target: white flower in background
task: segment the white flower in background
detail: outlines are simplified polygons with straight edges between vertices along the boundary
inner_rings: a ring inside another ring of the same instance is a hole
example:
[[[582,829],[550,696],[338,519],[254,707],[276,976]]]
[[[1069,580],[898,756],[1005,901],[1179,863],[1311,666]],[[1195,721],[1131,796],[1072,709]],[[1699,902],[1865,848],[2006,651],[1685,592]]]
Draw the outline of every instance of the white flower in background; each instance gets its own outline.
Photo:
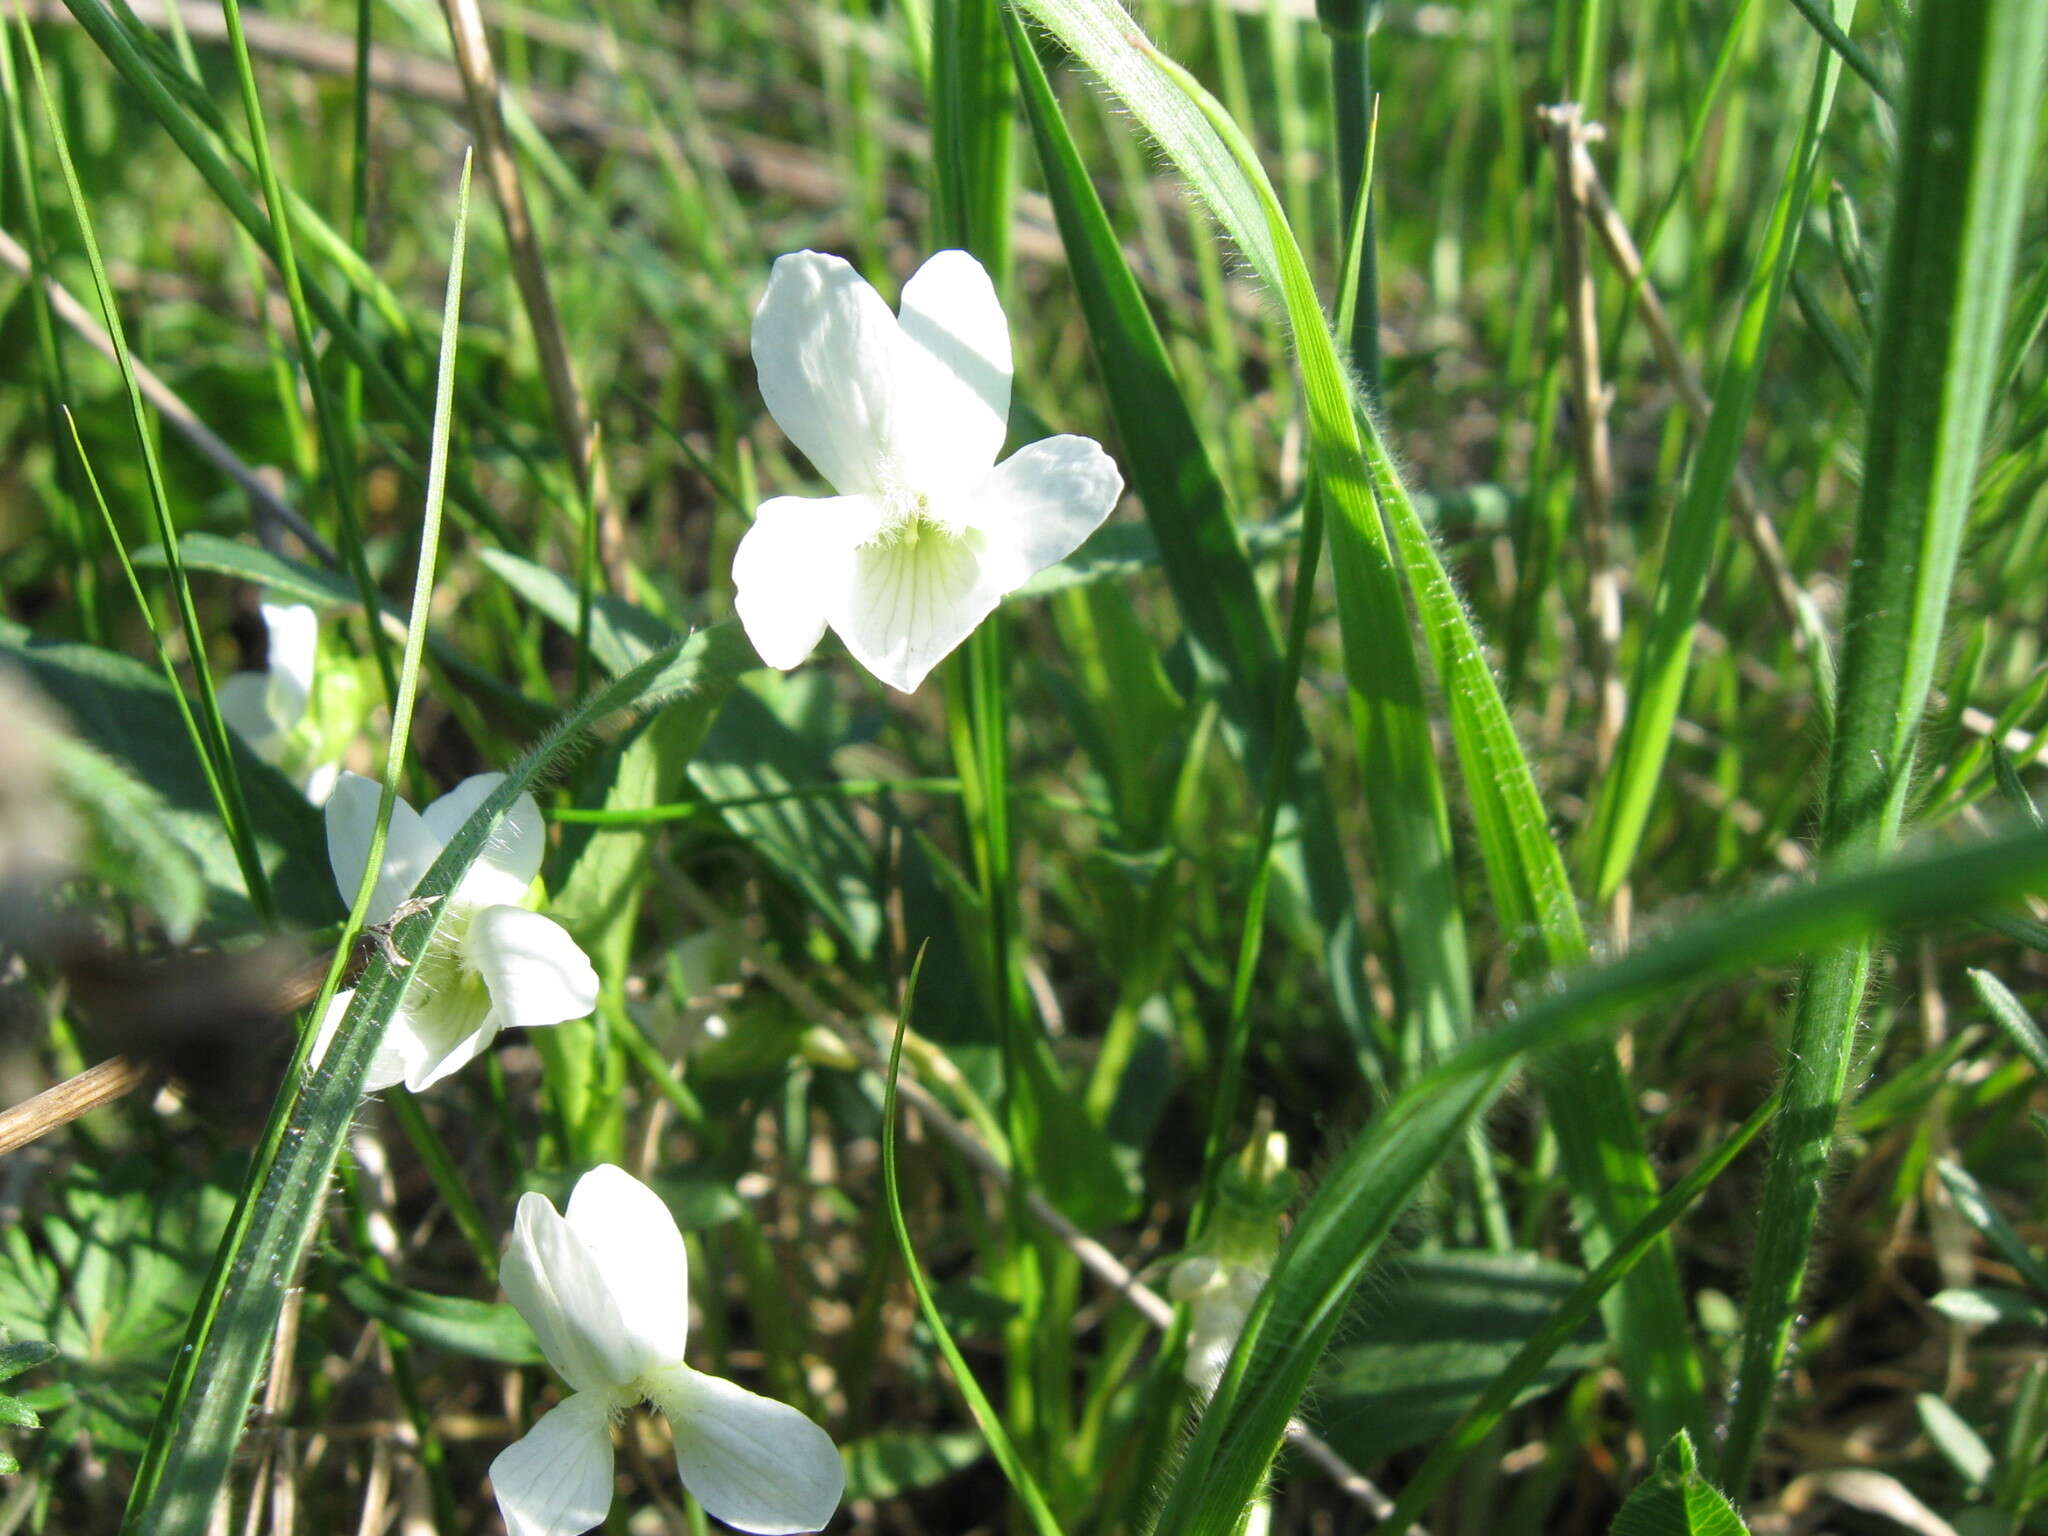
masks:
[[[1183,1370],[1184,1380],[1206,1394],[1216,1387],[1268,1276],[1264,1267],[1227,1261],[1207,1255],[1195,1255],[1180,1260],[1169,1272],[1168,1289],[1173,1299],[1189,1305],[1189,1321]]]
[[[1007,428],[1013,365],[1006,320],[988,276],[972,255],[952,249],[933,255],[903,287],[900,319],[850,264],[807,250],[779,257],[753,323],[752,348],[764,400],[785,433],[839,494],[829,498],[778,497],[762,503],[734,558],[735,605],[750,640],[768,665],[787,670],[806,658],[830,626],[861,664],[893,689],[910,692],[1012,591],[1074,550],[1108,516],[1122,491],[1122,476],[1096,442],[1062,435],[1032,443],[997,465]]]
[[[586,956],[562,926],[530,909],[529,891],[542,863],[545,841],[539,809],[531,794],[521,794],[502,818],[457,888],[444,900],[434,941],[415,962],[416,973],[399,1010],[393,1015],[364,1087],[370,1093],[401,1082],[414,1093],[451,1074],[487,1048],[502,1028],[549,1026],[588,1015],[596,1004],[599,980]],[[384,854],[365,921],[371,926],[387,923],[468,818],[503,781],[502,773],[472,776],[418,814],[400,798],[393,807]],[[344,772],[325,808],[330,862],[343,901],[353,901],[365,867],[381,791],[377,781]],[[330,1040],[353,993],[339,992],[321,1029]]]
[[[1268,1277],[1280,1245],[1279,1221],[1298,1190],[1299,1178],[1287,1167],[1289,1147],[1286,1135],[1270,1129],[1271,1111],[1262,1106],[1247,1144],[1220,1172],[1215,1206],[1199,1238],[1168,1274],[1168,1292],[1189,1308],[1183,1376],[1199,1393],[1210,1394],[1219,1382]]]
[[[313,698],[319,624],[315,610],[305,605],[262,602],[260,610],[267,634],[266,670],[238,672],[221,681],[216,693],[223,720],[260,758],[289,772],[314,804],[324,803],[339,776],[340,762],[326,762],[298,768],[294,760],[303,755],[296,737]]]
[[[510,1536],[575,1536],[602,1523],[614,1499],[610,1419],[642,1400],[650,1401],[668,1418],[682,1482],[710,1516],[752,1534],[819,1531],[834,1514],[844,1490],[843,1462],[828,1435],[798,1410],[690,1368],[683,1360],[688,1321],[687,1262],[683,1239],[669,1210],[650,1189],[619,1168],[606,1165],[587,1173],[575,1186],[564,1215],[539,1193],[523,1195],[500,1274],[506,1292],[573,1393],[494,1460],[489,1475]]]

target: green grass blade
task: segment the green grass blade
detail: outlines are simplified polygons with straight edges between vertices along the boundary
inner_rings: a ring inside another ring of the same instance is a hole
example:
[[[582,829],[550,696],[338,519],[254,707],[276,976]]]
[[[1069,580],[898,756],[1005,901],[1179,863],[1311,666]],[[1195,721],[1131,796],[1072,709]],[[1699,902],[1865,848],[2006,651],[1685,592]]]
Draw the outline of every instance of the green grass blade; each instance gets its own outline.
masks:
[[[1313,474],[1330,513],[1327,528],[1351,704],[1403,1002],[1403,1058],[1413,1068],[1463,1038],[1471,1026],[1470,971],[1453,872],[1448,806],[1439,774],[1421,664],[1411,640],[1399,575],[1370,487],[1350,385],[1303,259],[1254,153],[1224,109],[1185,70],[1142,42],[1159,86],[1177,90],[1203,112],[1216,138],[1236,160],[1237,176],[1267,220],[1266,242],[1279,264],[1273,269],[1293,334],[1307,407]]]
[[[1436,1440],[1422,1466],[1411,1476],[1391,1511],[1375,1529],[1375,1536],[1400,1536],[1414,1526],[1462,1463],[1490,1435],[1555,1353],[1571,1341],[1615,1284],[1649,1252],[1666,1232],[1764,1129],[1779,1108],[1775,1093],[1728,1137],[1669,1190],[1650,1213],[1585,1278],[1516,1354],[1452,1427]]]
[[[1973,968],[1968,973],[1973,989],[2009,1040],[2044,1078],[2048,1078],[2048,1036],[2044,1036],[2040,1026],[1999,979],[1987,971]]]
[[[1726,976],[1742,975],[1859,934],[1869,934],[1985,908],[2048,879],[2048,835],[2031,830],[1971,846],[1830,873],[1815,885],[1771,894],[1703,918],[1610,964],[1582,969],[1528,1002],[1515,1020],[1482,1032],[1376,1113],[1365,1133],[1337,1155],[1287,1242],[1165,1499],[1154,1529],[1182,1536],[1233,1536],[1236,1519],[1256,1491],[1361,1276],[1417,1188],[1524,1060],[1593,1040],[1639,1016],[1665,996]]]
[[[1142,95],[1125,101],[1220,215],[1247,200],[1268,218],[1263,248],[1279,265],[1260,271],[1280,291],[1290,323],[1309,408],[1315,472],[1331,507],[1330,543],[1374,826],[1415,1049],[1410,1064],[1464,1036],[1471,1009],[1462,922],[1451,877],[1448,819],[1395,559],[1404,573],[1450,710],[1452,732],[1503,932],[1541,935],[1539,958],[1563,967],[1584,960],[1586,943],[1544,807],[1477,635],[1369,411],[1359,410],[1300,254],[1257,160],[1236,126],[1199,84],[1132,30],[1107,27],[1108,0],[1026,0],[1027,8],[1071,47],[1108,47],[1114,57],[1082,56],[1106,81],[1135,80]],[[1590,1260],[1597,1261],[1649,1211],[1657,1192],[1620,1064],[1611,1047],[1600,1045],[1544,1065],[1543,1074]],[[1661,1438],[1700,1420],[1702,1373],[1686,1331],[1674,1260],[1664,1242],[1629,1275],[1608,1306],[1624,1369],[1650,1432]],[[1194,134],[1159,98],[1170,93],[1198,106],[1209,135]],[[1231,155],[1229,186],[1209,185],[1221,173],[1198,157],[1209,140]]]
[[[1920,722],[1944,635],[1947,606],[1990,410],[2048,49],[2048,11],[2035,0],[1960,0],[1919,16],[1892,236],[1885,271],[1864,457],[1865,475],[1844,617],[1844,640],[1820,831],[1823,852],[1852,861],[1880,856],[1896,841],[1910,790]],[[1722,1484],[1739,1497],[1745,1488],[1797,1315],[1868,972],[1869,947],[1855,943],[1816,958],[1803,978],[1792,1026],[1786,1094],[1764,1190],[1735,1404],[1721,1464]]]
[[[126,336],[58,109],[51,95],[34,38],[24,15],[17,17],[22,42],[84,246],[102,316],[122,380],[159,539],[168,548],[176,544],[175,522],[147,406],[138,386]],[[194,747],[210,764],[209,777],[222,804],[224,828],[233,848],[252,904],[266,920],[275,914],[268,879],[258,855],[244,795],[207,661],[206,641],[182,566],[173,553],[167,562],[172,596],[187,646],[200,703]]]
[[[888,1063],[882,1112],[881,1153],[884,1199],[897,1247],[920,1309],[985,1440],[1040,1536],[1059,1536],[1060,1529],[1036,1483],[1005,1429],[1001,1417],[979,1384],[958,1347],[924,1275],[904,1217],[897,1167],[898,1084],[905,1035],[908,1029],[923,960],[920,949],[908,980]]]
[[[325,1188],[353,1113],[353,1100],[294,1139],[284,1133],[284,1112],[296,1096],[301,1105],[324,1104],[342,1065],[307,1087],[307,1060],[317,1029],[307,1029],[302,1038],[258,1156],[166,1393],[130,1499],[126,1528],[151,1532],[204,1531],[221,1493],[266,1353],[280,1298],[274,1277],[294,1271],[324,1201]],[[430,475],[404,660],[399,674],[379,809],[362,875],[323,986],[309,1016],[317,1025],[335,994],[372,898],[407,746],[426,633],[439,540],[467,224],[471,161],[464,157],[446,296]],[[412,978],[409,968],[393,975],[387,961],[385,984],[377,989],[391,1005],[365,1033],[377,1038]],[[350,1009],[351,1023],[363,1008],[361,991]],[[275,1262],[278,1270],[257,1264],[259,1255]],[[349,1082],[359,1088],[360,1065]]]
[[[333,397],[315,345],[315,329],[296,255],[292,221],[281,191],[238,0],[223,0],[223,10],[264,202],[270,216],[273,253],[293,320],[302,374],[310,393],[331,495],[341,529],[337,543],[356,582],[366,611],[375,611],[376,593],[355,515],[355,468],[339,403]],[[396,706],[397,675],[382,626],[369,624],[372,651],[388,699]]]
[[[1322,934],[1332,993],[1360,1054],[1377,1050],[1360,960],[1361,935],[1347,863],[1320,761],[1299,707],[1243,538],[1204,439],[1175,375],[1158,327],[1124,256],[1024,28],[1011,19],[1011,39],[1023,106],[1121,441],[1121,463],[1144,510],[1161,567],[1191,641],[1199,676],[1216,689],[1233,747],[1261,784],[1284,762],[1286,811],[1276,829],[1283,871],[1301,891]],[[1280,741],[1283,718],[1293,746]]]
[[[1789,159],[1749,279],[1737,327],[1716,386],[1711,412],[1683,494],[1667,533],[1648,621],[1629,688],[1629,712],[1611,768],[1600,785],[1590,832],[1588,877],[1596,900],[1605,904],[1627,879],[1660,785],[1673,729],[1689,673],[1695,630],[1725,523],[1729,496],[1807,208],[1824,130],[1830,117],[1842,65],[1836,53],[1816,44],[1817,57],[1801,133]],[[1833,0],[1835,17],[1844,24],[1853,16],[1856,0]]]

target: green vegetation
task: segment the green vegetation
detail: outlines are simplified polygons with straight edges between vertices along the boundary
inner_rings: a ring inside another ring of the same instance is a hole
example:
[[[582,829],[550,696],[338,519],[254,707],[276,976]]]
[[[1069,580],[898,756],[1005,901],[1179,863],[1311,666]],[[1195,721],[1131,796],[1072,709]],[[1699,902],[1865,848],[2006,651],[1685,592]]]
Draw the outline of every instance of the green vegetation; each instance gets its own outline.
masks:
[[[2038,807],[2048,730],[2048,9],[2035,0],[1382,4],[1366,0],[824,0],[791,3],[43,0],[7,9],[0,54],[0,946],[7,980],[0,1184],[0,1533],[705,1532],[717,1509],[778,1509],[776,1440],[801,1414],[837,1442],[847,1482],[831,1531],[1200,1536],[1336,1531],[1478,1536],[2047,1531],[2048,834]],[[648,1189],[688,1250],[687,1370],[662,1297],[631,1250]],[[574,1415],[584,1455],[634,1390],[664,1410],[614,1418],[615,1464],[538,1461]],[[981,271],[1006,314],[1015,385],[1001,373]],[[1006,463],[974,459],[1007,410]]]

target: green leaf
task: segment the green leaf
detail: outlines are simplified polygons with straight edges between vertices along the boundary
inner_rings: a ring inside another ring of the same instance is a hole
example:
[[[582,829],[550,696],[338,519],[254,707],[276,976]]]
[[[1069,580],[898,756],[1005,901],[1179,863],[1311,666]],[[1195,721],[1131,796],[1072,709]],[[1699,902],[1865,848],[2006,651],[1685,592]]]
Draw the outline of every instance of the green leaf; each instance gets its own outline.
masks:
[[[982,1459],[988,1452],[980,1435],[972,1432],[933,1433],[905,1431],[885,1431],[843,1444],[840,1449],[847,1473],[845,1502],[888,1499],[935,1486]]]
[[[2041,1075],[2048,1076],[2048,1037],[2000,980],[1985,970],[1972,968],[1968,973],[1973,989],[2011,1042]]]
[[[1967,1492],[1974,1494],[1982,1490],[1994,1471],[1996,1459],[1992,1450],[1946,1401],[1932,1394],[1920,1392],[1915,1399],[1915,1410],[1922,1428],[1935,1448],[1962,1480]]]
[[[56,1345],[45,1340],[22,1340],[0,1346],[0,1381],[10,1380],[28,1370],[54,1359],[58,1353]]]
[[[1307,401],[1315,482],[1330,505],[1329,535],[1352,699],[1386,905],[1403,983],[1407,1032],[1419,1061],[1470,1031],[1470,981],[1435,744],[1401,589],[1404,576],[1442,693],[1502,931],[1536,930],[1552,967],[1580,964],[1587,946],[1544,807],[1477,634],[1415,508],[1372,412],[1361,409],[1279,202],[1242,131],[1192,77],[1147,42],[1113,0],[1018,0],[1107,82],[1174,160],[1284,303]],[[1589,1257],[1599,1259],[1648,1213],[1657,1194],[1624,1073],[1604,1042],[1538,1065]],[[1609,1325],[1647,1431],[1659,1436],[1702,1419],[1702,1369],[1691,1345],[1669,1242],[1661,1238],[1608,1302]],[[1237,222],[1248,209],[1259,213],[1262,238],[1251,244]]]
[[[64,713],[82,738],[123,770],[164,807],[151,825],[183,847],[217,897],[240,903],[248,901],[238,862],[222,837],[215,802],[168,685],[159,673],[126,656],[80,643],[34,640],[19,626],[0,624],[0,653],[21,664]],[[231,736],[231,748],[250,819],[255,852],[270,880],[280,915],[308,928],[327,926],[340,915],[327,862],[325,832],[319,813],[290,780]],[[130,839],[131,851],[152,841],[147,830],[135,828]],[[177,901],[175,886],[166,895]]]
[[[1372,1466],[1394,1453],[1436,1438],[1457,1419],[1584,1277],[1578,1270],[1526,1251],[1496,1253],[1444,1251],[1394,1260],[1345,1331],[1345,1340],[1324,1365],[1316,1389],[1320,1433],[1354,1466]],[[1514,1397],[1517,1404],[1547,1392],[1599,1358],[1601,1346],[1596,1330],[1561,1349]]]
[[[1279,641],[1254,575],[1246,543],[1144,296],[1126,261],[1029,39],[1013,26],[1012,47],[1022,100],[1096,360],[1119,431],[1120,462],[1145,512],[1146,527],[1107,525],[1067,565],[1087,569],[1110,538],[1147,534],[1188,634],[1197,675],[1218,693],[1232,746],[1255,782],[1265,783],[1281,741],[1283,711],[1295,715],[1285,734],[1294,744],[1284,781],[1284,815],[1276,830],[1280,870],[1304,896],[1322,937],[1331,988],[1356,1050],[1375,1050],[1372,1006],[1363,986],[1360,932],[1351,877],[1322,768],[1283,665]]]
[[[336,1267],[335,1290],[364,1316],[386,1324],[416,1343],[457,1354],[513,1365],[538,1364],[544,1358],[531,1329],[512,1305],[438,1296],[400,1287],[380,1279],[359,1267]]]
[[[2020,1293],[1993,1288],[1974,1287],[1945,1289],[1931,1298],[1929,1304],[1950,1320],[1969,1326],[1987,1327],[2014,1323],[2036,1328],[2048,1326],[2048,1306]]]
[[[205,913],[208,883],[197,856],[170,831],[174,814],[160,792],[87,744],[55,733],[44,740],[47,761],[63,793],[77,811],[90,833],[80,865],[84,872],[153,912],[173,943],[184,944]]]
[[[1747,1528],[1726,1497],[1700,1474],[1690,1436],[1681,1431],[1665,1446],[1651,1475],[1629,1496],[1610,1527],[1609,1536],[1748,1536]]]
[[[1843,645],[1818,840],[1825,854],[1846,864],[1880,857],[1897,843],[1914,778],[1916,750],[1930,684],[1942,653],[1948,606],[1993,399],[2048,54],[2048,7],[2035,0],[1953,0],[1918,12],[1909,107],[1900,135],[1899,189],[1885,276],[1866,434],[1864,479],[1843,616]],[[1806,1275],[1868,981],[1869,946],[1854,943],[1809,961],[1798,994],[1787,1052],[1786,1103],[1766,1174],[1733,1408],[1719,1468],[1723,1485],[1744,1492],[1806,1290]]]
[[[1937,1163],[1937,1174],[1960,1214],[1988,1241],[2001,1258],[2013,1266],[2039,1299],[2048,1303],[2048,1264],[2034,1252],[1992,1204],[1981,1185],[1959,1164],[1948,1158]]]

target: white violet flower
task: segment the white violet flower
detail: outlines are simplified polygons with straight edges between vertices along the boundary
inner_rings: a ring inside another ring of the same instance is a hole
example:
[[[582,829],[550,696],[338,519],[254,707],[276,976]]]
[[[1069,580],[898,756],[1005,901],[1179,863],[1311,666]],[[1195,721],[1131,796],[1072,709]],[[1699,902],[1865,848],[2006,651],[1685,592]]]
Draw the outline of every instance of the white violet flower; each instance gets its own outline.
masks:
[[[779,497],[763,502],[734,556],[736,608],[749,638],[767,665],[786,670],[803,661],[830,627],[864,667],[892,688],[909,693],[1012,591],[1075,549],[1112,511],[1124,484],[1113,462],[1091,438],[1057,435],[1028,445],[1000,463],[1011,396],[1012,358],[1006,318],[986,272],[970,254],[953,249],[935,254],[905,283],[898,317],[847,261],[807,250],[779,257],[753,322],[752,347],[764,401],[784,432],[839,494],[828,498]]]
[[[401,1082],[415,1093],[448,1076],[486,1049],[502,1028],[549,1026],[589,1015],[598,998],[598,979],[586,955],[560,925],[530,909],[529,893],[544,856],[545,838],[538,805],[529,793],[515,799],[456,889],[446,897],[433,941],[415,963],[417,970],[400,1009],[392,1016],[364,1087],[370,1093]],[[471,776],[421,812],[395,800],[366,924],[387,924],[455,834],[504,779],[500,773]],[[343,901],[353,901],[366,863],[381,791],[377,781],[344,772],[325,806],[330,863]],[[321,1031],[330,1040],[353,994],[337,993]]]
[[[493,1461],[489,1476],[510,1536],[575,1536],[602,1523],[613,1502],[612,1417],[646,1399],[669,1420],[681,1481],[710,1515],[744,1532],[767,1533],[817,1532],[830,1520],[844,1492],[844,1465],[829,1436],[801,1412],[684,1364],[688,1317],[686,1250],[677,1223],[656,1194],[623,1170],[606,1164],[581,1177],[563,1214],[539,1193],[523,1195],[500,1274],[507,1295],[535,1334],[544,1355],[574,1391]]]
[[[259,605],[267,636],[266,670],[238,672],[221,681],[216,696],[223,720],[258,757],[292,774],[310,801],[324,804],[340,774],[340,762],[328,762],[295,769],[301,750],[294,738],[312,703],[318,643],[319,617],[309,605],[264,602]]]

